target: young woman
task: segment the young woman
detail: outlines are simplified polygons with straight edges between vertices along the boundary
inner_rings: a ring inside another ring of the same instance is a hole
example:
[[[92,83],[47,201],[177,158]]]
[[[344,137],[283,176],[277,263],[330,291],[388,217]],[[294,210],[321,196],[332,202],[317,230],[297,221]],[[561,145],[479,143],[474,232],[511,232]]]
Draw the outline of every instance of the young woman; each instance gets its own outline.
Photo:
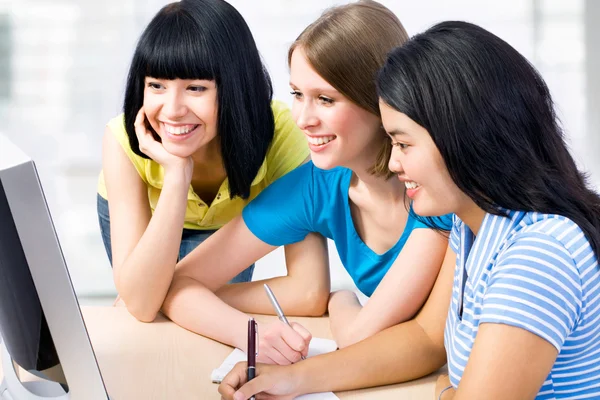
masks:
[[[388,139],[381,125],[375,83],[376,72],[382,65],[388,52],[405,41],[407,36],[396,16],[384,6],[372,1],[361,1],[328,10],[299,36],[289,50],[290,82],[294,99],[292,111],[295,120],[308,139],[312,161],[291,172],[271,185],[243,210],[243,214],[224,227],[179,263],[163,309],[167,316],[187,329],[243,349],[246,345],[246,312],[273,313],[273,309],[263,289],[263,281],[222,286],[244,266],[251,263],[279,246],[297,242],[313,231],[334,240],[342,262],[361,291],[371,297],[363,309],[352,292],[333,293],[329,302],[332,330],[339,345],[345,347],[414,315],[427,298],[440,267],[447,245],[447,236],[430,228],[411,213],[403,183],[393,178],[387,167],[390,148]],[[305,265],[285,276],[267,280],[287,315],[304,315],[301,307],[309,305],[314,311],[309,315],[321,315],[325,310],[324,304],[314,301],[323,290],[329,291],[329,287],[318,285],[328,273],[328,267]],[[259,357],[264,362],[283,364],[298,361],[306,351],[310,337],[298,327],[299,333],[280,323],[258,331],[261,335]],[[305,298],[292,297],[291,287],[301,288]],[[232,246],[239,250],[223,256]],[[217,271],[210,267],[217,263],[221,266]],[[389,308],[390,303],[402,305]]]
[[[445,337],[449,374],[438,382],[436,399],[557,399],[600,398],[600,372],[597,361],[600,350],[600,272],[597,259],[600,248],[600,197],[588,188],[566,146],[546,84],[529,62],[508,44],[480,27],[462,22],[444,22],[433,27],[392,52],[378,78],[383,122],[394,146],[390,167],[415,189],[409,191],[415,212],[424,215],[456,214],[451,239],[452,252],[457,254],[450,306],[447,315]],[[262,390],[282,399],[300,393],[388,383],[410,376],[394,372],[381,379],[369,371],[404,369],[405,360],[419,356],[426,362],[425,351],[435,348],[423,341],[428,338],[439,346],[442,341],[440,330],[429,329],[419,336],[409,337],[406,323],[394,330],[397,348],[407,339],[417,344],[409,348],[387,350],[398,355],[396,367],[390,357],[374,358],[380,353],[375,346],[392,345],[389,333],[328,357],[310,359],[290,368],[258,368],[258,377],[234,394],[241,382],[243,365],[237,367],[220,388],[225,398],[244,399]],[[450,285],[449,270],[444,264],[440,279],[424,309],[448,302],[443,285]],[[355,371],[359,354],[366,355],[359,363],[370,367]],[[375,355],[368,356],[367,343]]]
[[[162,305],[171,282],[177,261],[183,258],[201,242],[240,213],[243,207],[269,184],[306,161],[309,153],[304,137],[293,121],[284,103],[273,101],[271,83],[245,21],[233,7],[221,0],[184,0],[163,7],[146,28],[138,42],[128,76],[123,114],[108,122],[103,141],[103,168],[98,187],[98,213],[105,246],[113,267],[116,287],[130,312],[141,321],[152,321]],[[322,253],[323,239],[309,236],[304,243],[296,244],[295,256],[288,258],[288,266],[310,263],[320,266],[327,265]],[[253,265],[248,263],[232,282],[251,281]]]

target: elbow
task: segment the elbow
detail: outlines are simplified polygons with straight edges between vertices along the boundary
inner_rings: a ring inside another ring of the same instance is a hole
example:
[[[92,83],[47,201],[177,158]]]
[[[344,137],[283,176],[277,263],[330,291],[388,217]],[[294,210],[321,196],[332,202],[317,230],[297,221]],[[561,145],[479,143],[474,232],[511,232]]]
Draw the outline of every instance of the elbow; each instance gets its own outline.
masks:
[[[447,363],[447,355],[445,347],[441,346],[436,346],[433,350],[430,358],[431,364],[431,371],[428,373],[432,373],[438,370],[442,367]]]
[[[315,290],[313,291],[307,291],[303,299],[303,303],[305,307],[303,315],[310,317],[320,317],[324,315],[327,311],[328,302],[329,298],[329,290],[325,291],[321,290]]]
[[[119,293],[129,313],[138,320],[142,322],[153,322],[156,318],[160,310],[158,306],[152,306],[152,302],[149,299],[141,297],[139,293],[135,294],[129,293],[128,291],[121,289]]]
[[[301,317],[318,317],[322,316],[326,313],[327,309],[329,294],[324,292],[312,289],[299,291],[295,296],[289,298],[289,300],[283,308],[286,315]]]
[[[139,305],[133,304],[126,302],[126,306],[129,313],[139,321],[147,323],[153,322],[156,318],[159,310],[157,309],[153,309],[149,307],[140,307]]]

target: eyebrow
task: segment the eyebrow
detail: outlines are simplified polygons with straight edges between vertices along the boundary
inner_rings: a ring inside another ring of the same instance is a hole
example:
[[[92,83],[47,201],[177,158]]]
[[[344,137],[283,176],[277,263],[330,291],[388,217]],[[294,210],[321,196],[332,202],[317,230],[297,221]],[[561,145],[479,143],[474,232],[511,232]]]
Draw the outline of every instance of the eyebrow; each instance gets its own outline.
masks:
[[[394,137],[399,136],[411,136],[405,132],[397,130],[393,130],[388,132],[389,135]]]
[[[327,88],[322,88],[316,87],[318,88],[312,88],[309,90],[314,92],[321,93],[332,93],[339,94],[340,92],[334,88],[333,87]],[[291,82],[289,82],[289,85],[294,88],[297,88],[297,86]]]

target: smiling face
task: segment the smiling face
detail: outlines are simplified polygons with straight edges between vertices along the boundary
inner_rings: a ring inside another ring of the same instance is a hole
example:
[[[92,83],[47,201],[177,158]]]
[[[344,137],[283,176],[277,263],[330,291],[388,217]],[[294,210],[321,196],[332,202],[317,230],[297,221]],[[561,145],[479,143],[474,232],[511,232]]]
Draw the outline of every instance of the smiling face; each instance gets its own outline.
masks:
[[[373,163],[381,146],[384,138],[380,129],[380,119],[376,116],[355,104],[341,94],[319,75],[309,63],[301,47],[297,47],[293,52],[290,64],[290,84],[294,98],[292,109],[292,115],[297,124],[307,137],[313,163],[318,167],[324,169],[330,169],[340,165],[353,169],[357,168],[370,167]]]
[[[427,130],[402,113],[383,102],[379,102],[384,127],[392,142],[392,152],[389,164],[390,170],[396,173],[399,179],[405,183],[407,189],[406,194],[412,199],[414,212],[422,216],[439,216],[450,213],[457,213],[473,204],[472,200],[463,193],[456,185],[450,176],[443,159],[438,149]]]
[[[177,79],[171,80],[146,77],[143,104],[147,119],[154,130],[161,138],[163,146],[169,153],[181,157],[191,156],[216,138],[218,117],[217,90],[215,82],[208,80],[197,80]]]

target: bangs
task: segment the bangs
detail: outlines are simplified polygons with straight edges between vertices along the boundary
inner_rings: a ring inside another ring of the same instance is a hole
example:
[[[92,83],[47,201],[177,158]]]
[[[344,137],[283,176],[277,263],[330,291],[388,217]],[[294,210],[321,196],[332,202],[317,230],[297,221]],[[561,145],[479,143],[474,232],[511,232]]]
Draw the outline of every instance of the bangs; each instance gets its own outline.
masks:
[[[138,64],[144,75],[159,79],[195,79],[216,80],[216,58],[212,56],[205,43],[199,42],[197,38],[206,36],[209,32],[201,32],[201,28],[192,19],[189,15],[182,13],[170,13],[154,26],[149,26],[141,42]]]

